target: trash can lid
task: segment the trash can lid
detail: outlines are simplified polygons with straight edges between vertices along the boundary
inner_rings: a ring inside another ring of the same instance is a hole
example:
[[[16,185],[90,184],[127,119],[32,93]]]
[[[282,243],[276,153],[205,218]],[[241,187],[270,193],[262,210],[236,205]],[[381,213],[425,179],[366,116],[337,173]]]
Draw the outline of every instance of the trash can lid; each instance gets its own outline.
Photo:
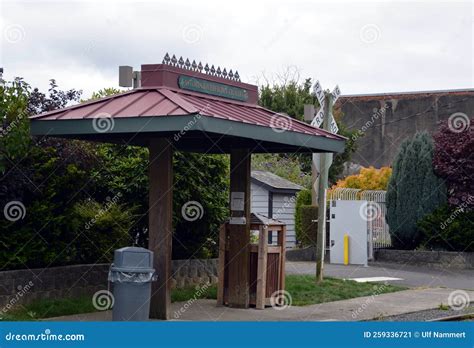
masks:
[[[131,272],[154,272],[153,265],[153,252],[147,249],[139,247],[124,247],[114,251],[114,261],[110,271]]]
[[[151,268],[144,268],[124,267],[116,267],[113,263],[110,268],[110,272],[115,272],[134,273],[155,273],[155,269]]]

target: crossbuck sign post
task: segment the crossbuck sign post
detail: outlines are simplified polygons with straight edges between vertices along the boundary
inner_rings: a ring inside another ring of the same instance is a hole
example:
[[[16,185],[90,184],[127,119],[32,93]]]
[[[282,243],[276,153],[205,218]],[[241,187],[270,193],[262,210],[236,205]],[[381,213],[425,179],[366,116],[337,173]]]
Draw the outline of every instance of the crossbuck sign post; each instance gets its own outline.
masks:
[[[329,168],[332,164],[333,154],[323,153],[319,154],[313,154],[313,188],[312,192],[315,197],[317,181],[319,181],[318,190],[318,221],[316,253],[316,281],[322,281],[323,275],[323,264],[325,243],[326,211],[326,197],[325,193],[328,185],[328,176]],[[339,130],[336,122],[332,114],[332,107],[340,95],[340,90],[337,85],[332,93],[324,92],[319,82],[320,81],[316,81],[313,90],[321,106],[318,112],[311,121],[311,125],[315,127],[319,127],[323,124],[323,129],[336,134]],[[319,171],[319,180],[315,180],[317,177],[315,170]],[[315,201],[314,197],[313,202]]]

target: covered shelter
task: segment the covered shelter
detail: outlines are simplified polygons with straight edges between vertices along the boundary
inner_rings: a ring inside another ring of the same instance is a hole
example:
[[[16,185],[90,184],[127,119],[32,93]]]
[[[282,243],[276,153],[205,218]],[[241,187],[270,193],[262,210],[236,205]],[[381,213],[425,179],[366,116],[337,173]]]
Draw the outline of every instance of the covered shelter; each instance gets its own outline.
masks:
[[[241,82],[238,73],[186,60],[171,58],[167,54],[161,64],[147,64],[141,66],[141,87],[124,93],[72,106],[31,117],[31,134],[38,136],[47,136],[149,147],[149,249],[154,252],[154,264],[158,277],[153,286],[150,313],[151,318],[168,319],[170,314],[173,172],[172,161],[173,151],[187,151],[208,154],[230,154],[230,207],[229,275],[229,306],[245,308],[249,306],[249,266],[251,157],[251,153],[293,153],[340,152],[344,150],[345,138],[330,133],[284,115],[273,112],[258,105],[258,86]]]

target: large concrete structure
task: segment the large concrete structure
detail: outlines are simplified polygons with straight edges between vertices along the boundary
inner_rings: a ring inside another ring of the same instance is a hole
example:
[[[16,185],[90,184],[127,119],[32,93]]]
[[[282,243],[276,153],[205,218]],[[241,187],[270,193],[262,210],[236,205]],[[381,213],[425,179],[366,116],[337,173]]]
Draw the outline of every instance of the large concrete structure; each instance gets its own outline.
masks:
[[[353,156],[352,161],[366,167],[371,165],[376,167],[387,166],[391,165],[401,143],[405,138],[413,136],[416,132],[426,130],[432,133],[436,130],[438,121],[447,120],[455,113],[463,113],[472,119],[474,115],[474,89],[452,90],[398,93],[363,95],[349,95],[340,97],[336,106],[343,111],[342,121],[349,129],[359,131],[356,135],[358,147],[357,151]]]

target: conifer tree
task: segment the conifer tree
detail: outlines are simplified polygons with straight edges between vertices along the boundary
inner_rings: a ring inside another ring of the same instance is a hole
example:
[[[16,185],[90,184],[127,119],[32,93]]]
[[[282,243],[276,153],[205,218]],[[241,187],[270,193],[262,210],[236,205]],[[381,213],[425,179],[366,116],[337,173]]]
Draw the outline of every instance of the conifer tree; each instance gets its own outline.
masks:
[[[411,249],[417,247],[421,237],[416,225],[419,220],[441,205],[446,201],[446,188],[443,181],[434,174],[432,162],[434,145],[431,137],[427,132],[418,133],[411,139],[403,142],[393,164],[393,170],[387,191],[387,222],[390,228],[393,247],[401,249]]]

